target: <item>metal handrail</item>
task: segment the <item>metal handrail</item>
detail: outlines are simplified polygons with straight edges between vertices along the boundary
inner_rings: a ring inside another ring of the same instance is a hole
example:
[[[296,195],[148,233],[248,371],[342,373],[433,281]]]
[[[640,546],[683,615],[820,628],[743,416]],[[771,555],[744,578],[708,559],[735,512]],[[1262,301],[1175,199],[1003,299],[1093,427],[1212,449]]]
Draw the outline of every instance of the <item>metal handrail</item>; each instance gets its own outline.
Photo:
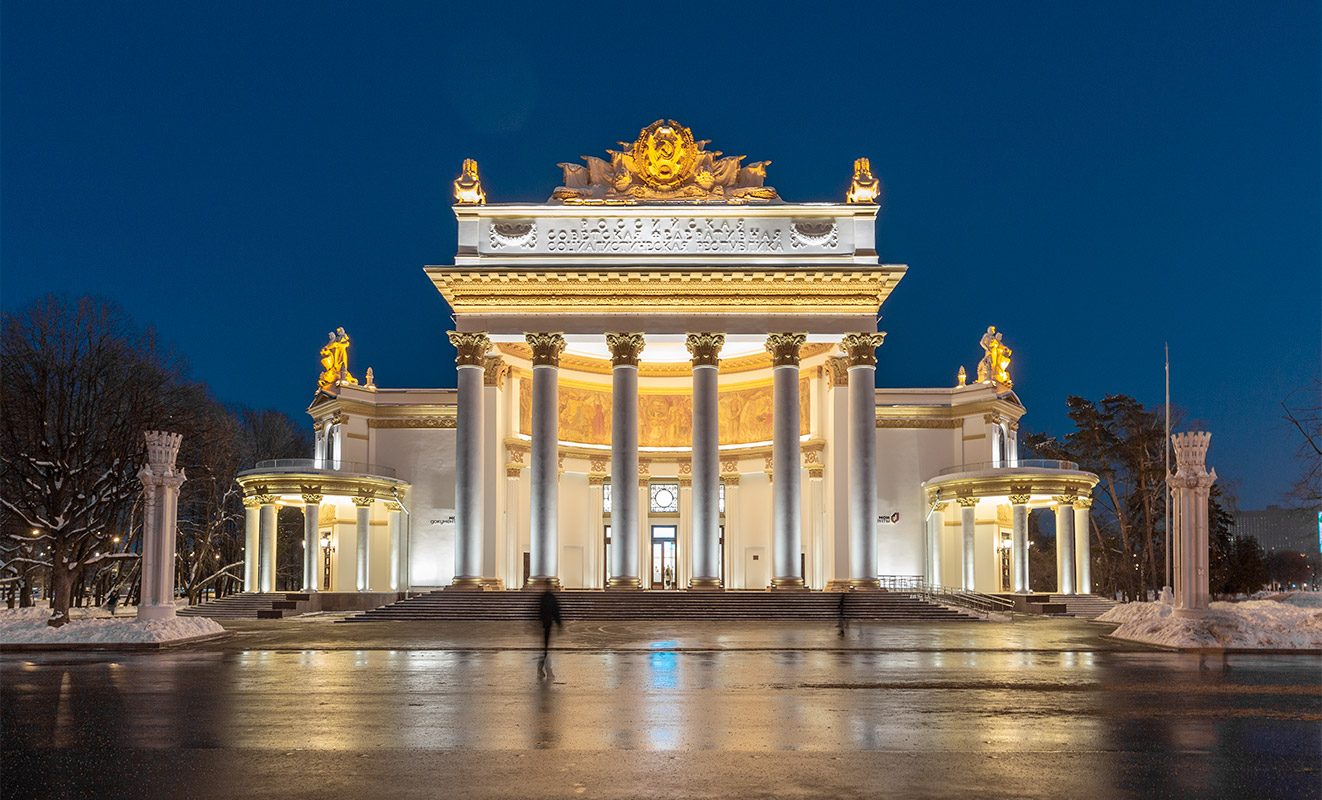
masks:
[[[999,613],[1008,613],[1014,611],[1014,603],[1006,599],[956,587],[949,587],[928,583],[924,576],[910,575],[886,575],[880,576],[882,587],[890,591],[905,593],[926,601],[968,609],[982,614]]]
[[[936,474],[943,475],[966,472],[1001,469],[1030,468],[1045,469],[1078,470],[1080,466],[1075,462],[1062,460],[1042,459],[1020,459],[1013,462],[983,462],[955,465],[943,468]]]
[[[258,461],[253,470],[275,470],[298,469],[319,470],[341,472],[394,478],[397,474],[394,468],[381,465],[330,459],[287,458]]]

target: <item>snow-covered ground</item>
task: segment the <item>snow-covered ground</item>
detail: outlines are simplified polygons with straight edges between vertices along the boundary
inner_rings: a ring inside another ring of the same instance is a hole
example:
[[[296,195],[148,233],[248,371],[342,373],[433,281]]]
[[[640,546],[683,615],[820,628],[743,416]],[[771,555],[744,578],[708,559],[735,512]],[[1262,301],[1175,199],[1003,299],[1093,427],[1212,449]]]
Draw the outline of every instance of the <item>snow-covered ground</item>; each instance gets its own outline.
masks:
[[[201,617],[189,617],[143,622],[137,622],[134,609],[120,609],[117,617],[111,618],[104,608],[76,608],[70,610],[71,621],[58,629],[46,625],[51,613],[48,607],[0,609],[0,646],[11,644],[48,644],[71,645],[82,644],[102,646],[118,644],[162,644],[225,632],[224,628],[212,619]]]
[[[1205,616],[1198,618],[1177,617],[1172,606],[1159,602],[1137,602],[1118,605],[1096,619],[1100,622],[1121,623],[1112,636],[1145,643],[1182,648],[1305,649],[1322,649],[1322,594],[1300,592],[1273,596],[1269,599],[1234,602],[1213,602]]]

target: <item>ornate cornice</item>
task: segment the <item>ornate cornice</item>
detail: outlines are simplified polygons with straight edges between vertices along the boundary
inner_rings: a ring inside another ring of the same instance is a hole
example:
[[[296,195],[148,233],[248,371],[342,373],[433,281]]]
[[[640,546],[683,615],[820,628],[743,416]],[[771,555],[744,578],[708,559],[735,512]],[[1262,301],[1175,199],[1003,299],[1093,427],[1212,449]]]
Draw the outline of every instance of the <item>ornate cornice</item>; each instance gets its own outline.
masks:
[[[704,366],[719,366],[720,361],[719,354],[724,344],[725,338],[723,334],[706,332],[689,333],[686,338],[686,346],[691,356],[691,363],[693,367]]]
[[[800,366],[800,348],[806,341],[806,333],[789,333],[772,333],[768,335],[766,342],[766,349],[772,356],[773,367],[790,366]]]
[[[639,364],[641,353],[645,346],[645,339],[643,333],[621,333],[607,332],[605,336],[608,348],[611,352],[611,366],[631,366],[636,368]]]
[[[428,428],[441,429],[453,429],[457,427],[457,417],[450,415],[426,415],[428,416],[368,419],[368,427],[374,429],[406,429],[413,428],[424,429]]]
[[[876,420],[876,427],[882,429],[956,429],[962,427],[962,421],[957,418],[926,417],[912,418],[902,418],[880,417]]]
[[[559,359],[565,348],[567,342],[561,333],[527,333],[524,337],[532,350],[532,362],[534,366],[559,366]]]
[[[491,345],[489,338],[483,333],[448,331],[447,335],[449,340],[456,350],[456,366],[484,366],[484,358]]]
[[[877,332],[873,333],[852,333],[843,337],[841,345],[846,352],[849,366],[873,366],[877,364],[875,350],[882,345],[886,336],[885,332]]]

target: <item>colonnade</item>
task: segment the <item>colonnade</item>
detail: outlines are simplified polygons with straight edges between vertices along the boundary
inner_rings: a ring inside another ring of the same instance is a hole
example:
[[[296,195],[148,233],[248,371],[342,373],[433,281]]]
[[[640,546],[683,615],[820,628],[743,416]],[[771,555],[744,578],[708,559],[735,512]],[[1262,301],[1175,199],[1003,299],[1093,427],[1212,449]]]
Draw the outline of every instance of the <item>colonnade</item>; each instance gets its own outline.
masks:
[[[1090,564],[1089,515],[1092,502],[1091,496],[1061,495],[1052,498],[1055,521],[1057,580],[1056,592],[1062,594],[1087,594],[1092,592]],[[1013,487],[1008,497],[1011,508],[1012,530],[1012,592],[1029,593],[1028,519],[1031,486]],[[990,498],[961,494],[954,500],[960,511],[959,526],[959,568],[960,587],[969,591],[976,591],[975,544],[976,510],[980,501]],[[951,504],[938,500],[931,505],[927,521],[927,569],[930,583],[940,584],[942,572],[942,534],[946,510]]]
[[[403,532],[403,506],[398,502],[385,500],[366,494],[351,497],[355,507],[354,530],[354,580],[352,588],[327,587],[323,559],[327,554],[319,539],[319,518],[323,495],[316,487],[306,487],[301,498],[304,523],[301,592],[312,592],[333,589],[341,591],[398,591],[405,588],[406,541]],[[245,514],[245,559],[244,592],[276,592],[278,497],[270,494],[254,494],[244,498]],[[373,584],[371,577],[372,562],[370,529],[372,508],[382,502],[387,512],[390,566],[387,586]]]
[[[802,332],[769,333],[765,346],[772,358],[773,385],[772,508],[772,588],[806,589],[802,566],[801,463],[799,390],[800,350],[807,337]],[[530,552],[529,588],[558,588],[558,369],[567,342],[561,333],[539,332],[524,335],[532,351],[530,490],[529,524]],[[689,589],[720,589],[719,446],[718,384],[719,356],[726,337],[719,332],[695,332],[685,336],[692,367],[692,573]],[[841,341],[849,360],[849,558],[851,586],[878,589],[875,536],[876,502],[875,353],[885,334],[873,333],[849,334]],[[482,509],[482,362],[490,346],[489,336],[476,332],[450,332],[459,371],[456,465],[456,588],[481,588],[478,559],[484,537]],[[646,337],[638,332],[605,333],[612,364],[612,430],[610,475],[613,487],[631,487],[639,483],[638,368]],[[612,553],[607,582],[608,589],[639,589],[642,583],[638,574],[640,538],[639,492],[613,491],[611,518]]]

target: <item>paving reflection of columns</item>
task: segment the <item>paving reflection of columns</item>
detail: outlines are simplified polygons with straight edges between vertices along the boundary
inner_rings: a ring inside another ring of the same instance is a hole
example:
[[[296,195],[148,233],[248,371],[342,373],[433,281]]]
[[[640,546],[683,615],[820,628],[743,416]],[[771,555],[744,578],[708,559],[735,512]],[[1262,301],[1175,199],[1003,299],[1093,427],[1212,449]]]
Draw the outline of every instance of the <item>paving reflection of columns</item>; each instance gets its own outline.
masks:
[[[245,522],[244,573],[244,592],[259,592],[259,575],[260,553],[259,525],[260,505],[256,498],[250,496],[243,499]]]
[[[692,490],[693,494],[692,553],[693,574],[689,586],[695,589],[717,589],[721,588],[720,571],[719,491],[720,479],[718,405],[718,376],[719,354],[724,342],[724,335],[716,333],[690,333],[685,340],[692,359],[693,400],[692,405]],[[798,417],[796,413],[795,418],[796,446]],[[797,376],[795,395],[797,401]]]
[[[945,511],[947,504],[939,501],[933,503],[929,509],[927,521],[928,579],[929,583],[935,586],[943,586],[942,575],[942,562],[941,543],[944,527]]]
[[[1075,557],[1077,590],[1082,594],[1088,594],[1092,593],[1091,574],[1090,543],[1090,510],[1092,503],[1092,497],[1078,497],[1073,504],[1074,516],[1074,523],[1073,527],[1075,543],[1074,553]]]
[[[303,572],[302,590],[306,592],[319,591],[319,558],[320,554],[319,533],[319,511],[322,495],[314,489],[306,487],[302,494],[304,521]]]
[[[970,591],[976,591],[975,557],[976,509],[978,499],[974,497],[958,497],[957,501],[961,514],[961,527],[962,549],[961,565],[962,583],[964,589]]]
[[[1075,543],[1073,528],[1074,518],[1073,508],[1074,496],[1058,496],[1053,498],[1055,506],[1057,582],[1057,592],[1063,594],[1075,594],[1076,590],[1074,549]]]
[[[558,444],[558,364],[566,343],[560,333],[529,333],[525,337],[532,350],[533,375],[532,382],[532,424],[530,464],[531,489],[530,494],[530,572],[528,583],[529,588],[558,588],[558,495],[559,473]]]
[[[637,485],[639,472],[638,445],[638,364],[645,342],[642,333],[607,333],[606,339],[612,358],[611,482],[612,486],[611,523],[611,551],[607,587],[614,589],[638,589],[641,585],[638,572],[640,535],[637,493],[628,489]]]
[[[370,512],[374,499],[369,496],[359,496],[352,498],[356,508],[356,546],[355,550],[356,566],[356,587],[358,591],[368,591],[370,587]]]
[[[390,591],[400,591],[406,584],[402,528],[403,516],[402,505],[394,500],[386,503],[388,522],[390,565],[389,587]]]
[[[270,495],[259,495],[257,499],[260,506],[259,531],[259,592],[274,592],[276,573],[275,568],[278,508],[275,504],[275,498]]]
[[[457,404],[455,466],[455,567],[452,589],[478,590],[482,588],[482,555],[484,524],[483,454],[482,450],[483,426],[485,356],[491,345],[488,337],[482,333],[450,331],[448,336],[456,351],[457,381]]]
[[[766,348],[772,355],[773,383],[773,449],[772,464],[774,479],[772,490],[773,545],[773,568],[772,587],[780,589],[805,589],[801,567],[802,531],[800,474],[801,469],[799,379],[800,348],[807,338],[803,333],[773,333],[768,336]]]
[[[848,357],[849,476],[848,480],[850,585],[857,588],[871,589],[880,588],[877,572],[876,428],[875,349],[884,342],[885,333],[860,333],[846,335],[841,343]]]
[[[1031,494],[1029,487],[1012,487],[1009,497],[1012,507],[1013,533],[1013,590],[1017,593],[1026,593],[1030,592],[1028,540],[1028,504]]]

